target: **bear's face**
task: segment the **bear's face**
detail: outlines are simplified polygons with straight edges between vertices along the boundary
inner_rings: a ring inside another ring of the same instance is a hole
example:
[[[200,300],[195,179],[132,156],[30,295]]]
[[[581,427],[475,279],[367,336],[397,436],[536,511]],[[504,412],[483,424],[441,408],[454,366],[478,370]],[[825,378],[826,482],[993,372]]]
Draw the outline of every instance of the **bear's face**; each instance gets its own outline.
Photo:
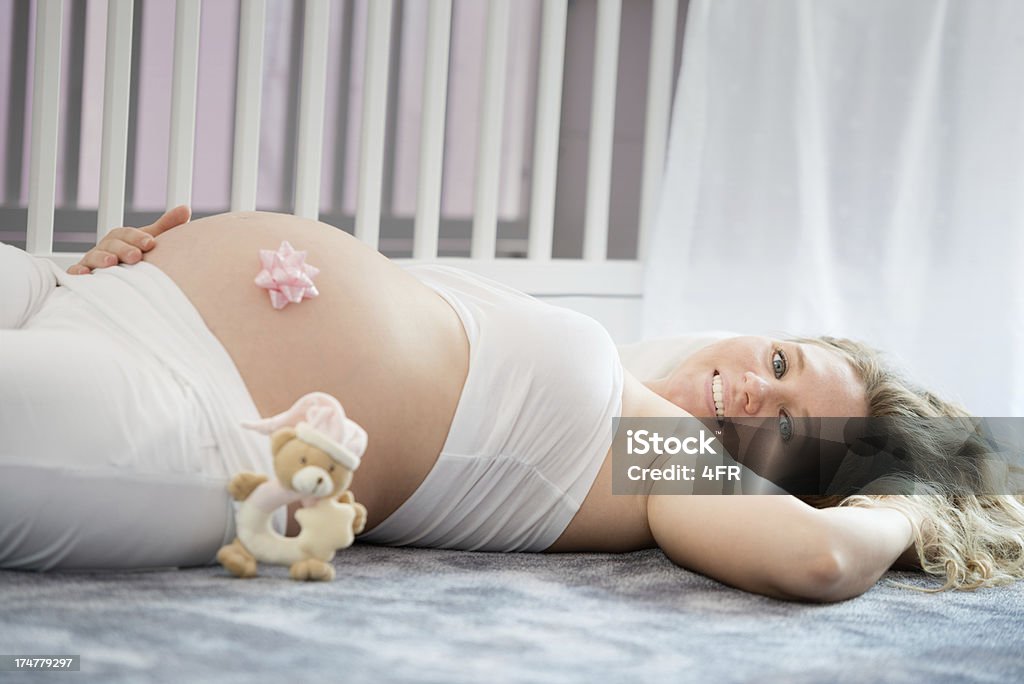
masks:
[[[274,468],[276,476],[282,485],[308,496],[322,497],[339,494],[347,489],[351,483],[353,475],[351,471],[335,461],[325,452],[297,438],[293,428],[288,427],[276,431],[272,437],[272,448],[274,455]]]

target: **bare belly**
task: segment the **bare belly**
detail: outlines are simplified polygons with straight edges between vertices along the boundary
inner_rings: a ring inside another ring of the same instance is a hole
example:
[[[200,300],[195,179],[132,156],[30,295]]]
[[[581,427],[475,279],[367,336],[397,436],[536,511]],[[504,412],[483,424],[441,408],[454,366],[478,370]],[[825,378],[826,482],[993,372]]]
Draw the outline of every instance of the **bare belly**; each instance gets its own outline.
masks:
[[[386,518],[412,494],[433,467],[445,443],[468,371],[469,343],[459,317],[442,297],[375,251],[338,228],[290,215],[249,212],[219,215],[195,221],[162,234],[144,260],[165,272],[183,291],[232,358],[262,417],[287,410],[300,395],[321,390],[339,398],[350,417],[368,430],[369,444],[351,489],[368,510],[367,531]],[[647,523],[644,499],[611,495],[611,460],[609,455],[576,516],[549,551],[625,551],[654,545]],[[266,291],[255,286],[259,249],[275,249],[286,239],[295,249],[308,251],[307,262],[322,270],[315,280],[320,296],[277,310],[272,308]],[[649,391],[629,376],[623,395],[623,415],[635,415]]]
[[[361,424],[370,435],[369,446],[351,488],[368,509],[367,530],[383,520],[410,496],[433,466],[445,442],[468,369],[468,342],[458,316],[438,294],[350,235],[326,224],[289,215],[248,212],[207,217],[164,233],[144,259],[166,273],[181,288],[230,355],[262,416],[274,415],[290,407],[300,395],[322,390],[339,398],[351,418]],[[280,310],[272,309],[267,292],[254,285],[260,249],[276,249],[284,239],[308,254],[307,261],[322,270],[315,280],[320,296]]]

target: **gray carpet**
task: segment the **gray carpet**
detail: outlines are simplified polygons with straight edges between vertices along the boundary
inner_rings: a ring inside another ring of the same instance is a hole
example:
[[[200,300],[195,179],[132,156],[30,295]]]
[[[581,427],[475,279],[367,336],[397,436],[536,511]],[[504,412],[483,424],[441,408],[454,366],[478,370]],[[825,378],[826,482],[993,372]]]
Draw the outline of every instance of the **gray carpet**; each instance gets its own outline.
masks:
[[[658,550],[621,555],[581,554],[494,554],[356,545],[336,557],[337,581],[326,584],[290,582],[284,568],[270,568],[254,580],[233,580],[219,567],[127,573],[48,574],[0,571],[0,652],[81,654],[81,673],[0,673],[0,681],[25,682],[276,682],[283,681],[406,682],[580,682],[607,681],[740,682],[1024,682],[1024,583],[997,589],[929,595],[892,586],[891,580],[924,583],[920,574],[892,573],[865,595],[836,605],[792,604],[747,594],[673,566]]]

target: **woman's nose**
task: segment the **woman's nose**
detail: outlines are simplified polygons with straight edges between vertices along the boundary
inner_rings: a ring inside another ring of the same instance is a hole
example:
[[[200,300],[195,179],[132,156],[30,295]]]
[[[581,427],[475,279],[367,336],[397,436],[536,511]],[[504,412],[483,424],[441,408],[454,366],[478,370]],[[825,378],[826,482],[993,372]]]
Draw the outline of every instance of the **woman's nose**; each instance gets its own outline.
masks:
[[[750,415],[757,415],[761,410],[771,396],[774,390],[770,383],[756,373],[751,371],[744,372],[744,382],[743,389],[746,399],[745,410]]]

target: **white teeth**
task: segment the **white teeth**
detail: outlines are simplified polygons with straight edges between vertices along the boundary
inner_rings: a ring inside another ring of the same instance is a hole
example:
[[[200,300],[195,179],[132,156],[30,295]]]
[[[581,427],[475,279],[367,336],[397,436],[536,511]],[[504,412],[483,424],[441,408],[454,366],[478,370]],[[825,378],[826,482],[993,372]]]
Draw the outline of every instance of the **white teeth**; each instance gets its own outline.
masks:
[[[724,405],[724,397],[721,378],[717,373],[715,373],[712,382],[712,390],[716,414],[717,417],[721,418],[725,416]]]

